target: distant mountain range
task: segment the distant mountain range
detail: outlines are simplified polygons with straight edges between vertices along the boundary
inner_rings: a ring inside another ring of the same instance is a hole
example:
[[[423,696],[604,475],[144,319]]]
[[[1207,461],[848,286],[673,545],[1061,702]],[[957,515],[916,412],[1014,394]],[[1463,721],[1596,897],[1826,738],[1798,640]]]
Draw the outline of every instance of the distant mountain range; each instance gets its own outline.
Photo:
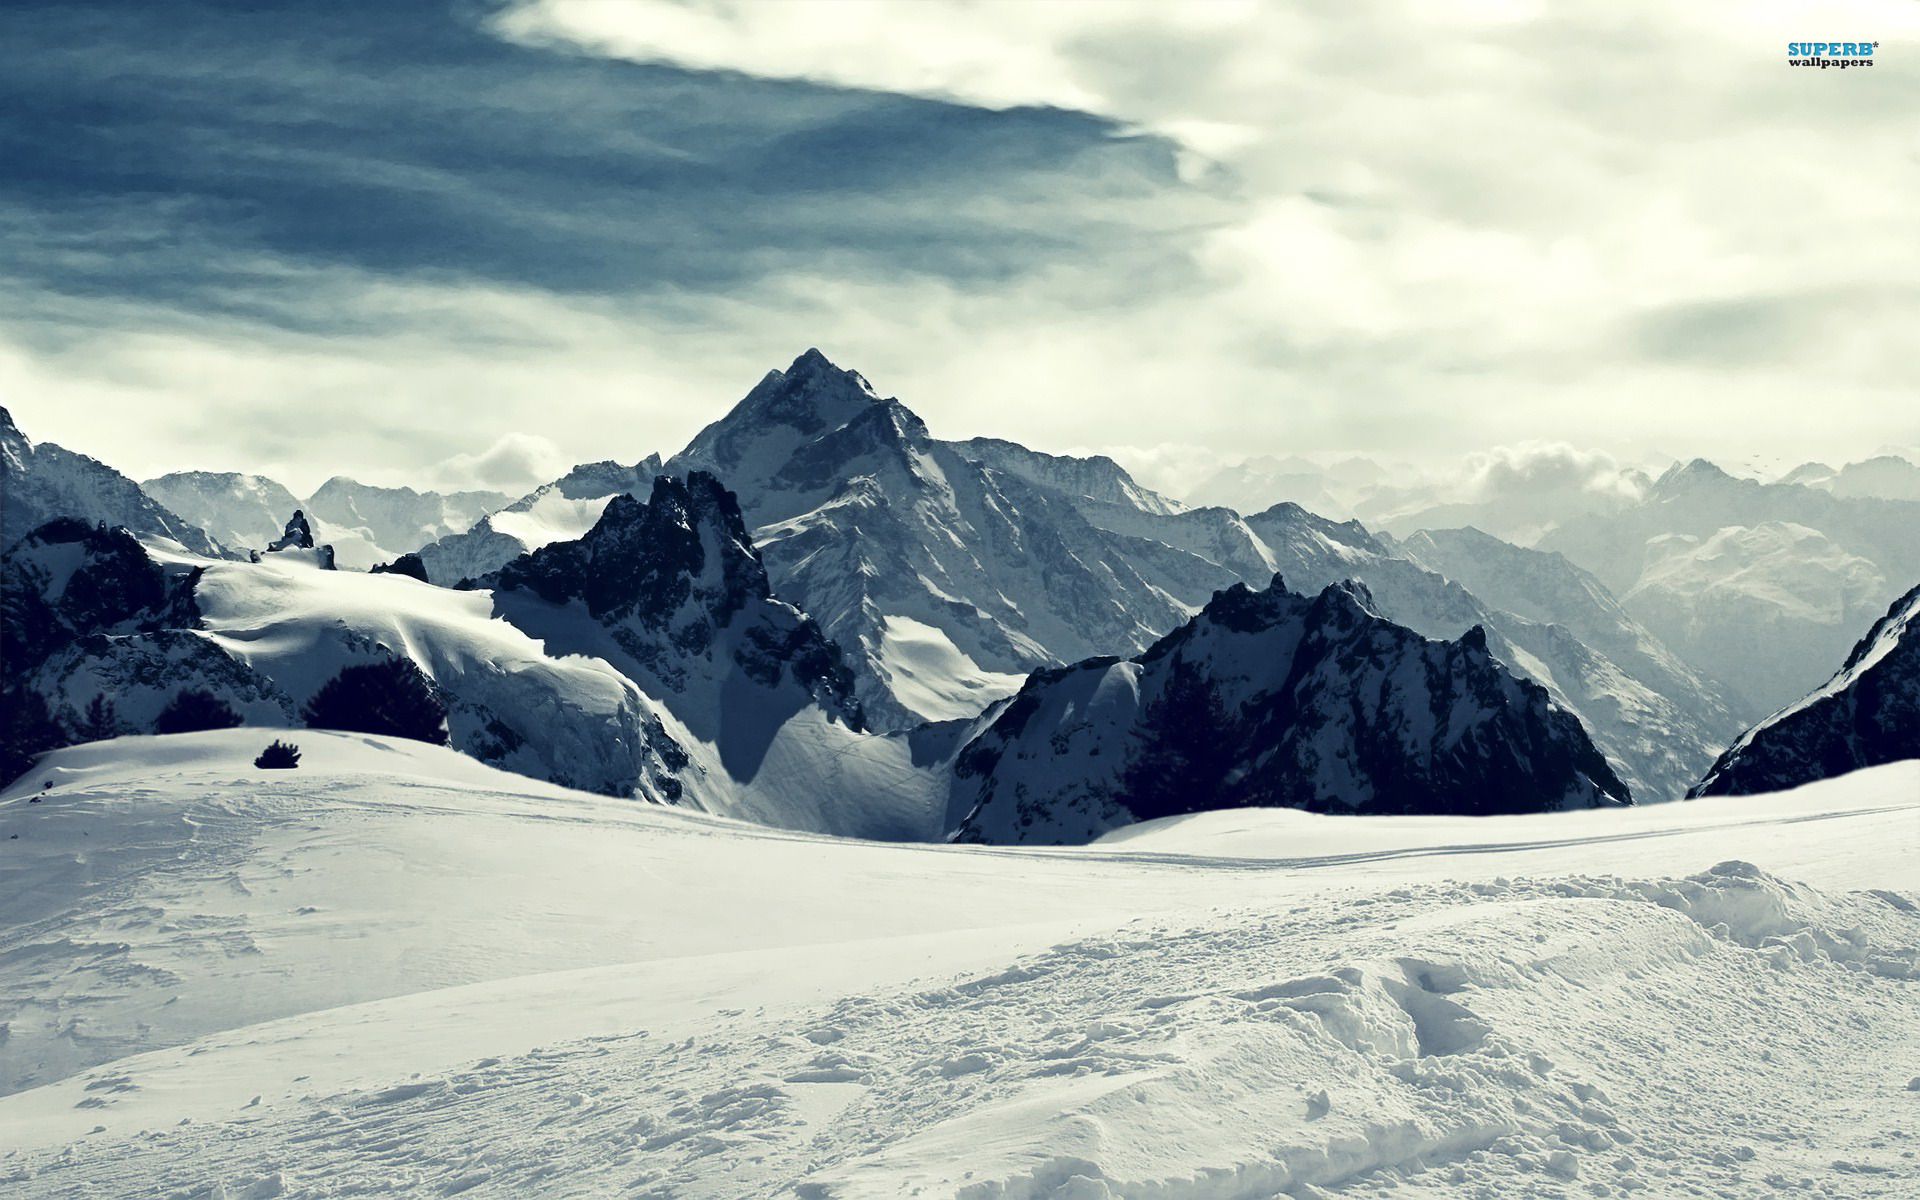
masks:
[[[863,378],[812,351],[774,373],[666,463],[594,464],[532,494],[480,524],[420,552],[436,583],[477,577],[555,536],[575,536],[613,493],[644,494],[654,471],[708,470],[736,492],[777,594],[812,614],[845,652],[868,718],[883,729],[967,717],[1015,689],[1026,672],[1102,654],[1139,652],[1234,582],[1264,588],[1276,573],[1309,590],[1352,577],[1367,583],[1382,614],[1427,636],[1456,639],[1476,624],[1487,626],[1493,653],[1580,716],[1637,795],[1672,798],[1692,783],[1742,721],[1716,684],[1677,659],[1615,606],[1556,615],[1546,602],[1525,616],[1485,602],[1352,523],[1333,523],[1291,504],[1244,516],[1226,507],[1191,507],[1146,490],[1110,459],[1049,455],[997,439],[942,442],[902,403],[882,399]],[[1615,658],[1588,638],[1633,651]]]
[[[1820,683],[1869,622],[1920,575],[1920,502],[1877,498],[1852,498],[1797,484],[1766,484],[1733,476],[1698,458],[1665,472],[1639,503],[1620,513],[1574,520],[1549,533],[1540,543],[1590,571],[1619,598],[1622,606],[1680,655],[1728,685],[1754,716],[1785,705]]]
[[[260,549],[278,534],[291,511],[303,510],[313,524],[316,540],[334,546],[340,566],[362,571],[468,528],[489,512],[509,504],[511,496],[490,491],[437,492],[367,485],[342,476],[331,477],[310,497],[300,500],[280,484],[263,476],[229,472],[182,471],[146,480],[140,487],[227,546],[237,549]]]
[[[209,691],[249,722],[295,721],[320,687],[353,663],[403,657],[444,700],[454,745],[492,763],[573,786],[681,803],[778,825],[876,837],[1072,840],[1167,806],[1138,790],[1186,754],[1158,688],[1219,719],[1211,736],[1244,770],[1203,788],[1202,806],[1281,802],[1325,809],[1459,811],[1675,799],[1696,784],[1742,725],[1811,689],[1904,582],[1920,579],[1919,502],[1842,494],[1899,475],[1883,463],[1841,478],[1763,485],[1694,461],[1647,483],[1644,494],[1557,521],[1534,549],[1471,527],[1417,529],[1395,538],[1285,502],[1256,510],[1174,500],[1142,486],[1112,458],[1048,454],[995,438],[945,441],[863,378],[810,350],[757,385],[672,458],[584,464],[523,497],[370,487],[337,477],[304,501],[262,476],[183,471],[138,485],[92,459],[28,441],[0,409],[8,520],[78,518],[21,542],[7,562],[9,636],[39,649],[8,664],[6,686],[42,697],[56,726],[79,729],[95,696],[116,696],[120,723],[138,731],[182,688]],[[142,596],[151,570],[186,601],[104,615],[67,581],[75,555]],[[1216,644],[1353,677],[1315,691],[1167,649]],[[1125,676],[1144,690],[1097,729],[1075,686]],[[1470,703],[1473,735],[1408,737],[1445,702]],[[1379,497],[1392,483],[1360,459],[1323,475]],[[282,539],[292,524],[308,525],[314,548],[233,561]],[[1249,641],[1227,626],[1257,611],[1272,628]]]

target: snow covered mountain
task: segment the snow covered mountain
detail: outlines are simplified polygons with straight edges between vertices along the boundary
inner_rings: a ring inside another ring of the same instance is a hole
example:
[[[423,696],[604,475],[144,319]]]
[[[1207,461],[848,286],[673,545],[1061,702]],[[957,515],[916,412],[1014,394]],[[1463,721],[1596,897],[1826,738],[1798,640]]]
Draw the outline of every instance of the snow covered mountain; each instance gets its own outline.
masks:
[[[517,500],[483,516],[468,529],[442,537],[421,547],[418,553],[433,582],[447,587],[494,572],[521,555],[553,542],[574,539],[586,533],[599,518],[608,500],[615,494],[646,495],[661,465],[656,455],[629,466],[610,461],[583,464]]]
[[[45,703],[54,728],[39,731],[35,752],[65,741],[62,730],[77,730],[96,738],[152,730],[161,711],[183,691],[197,689],[222,698],[240,719],[283,724],[296,714],[290,698],[214,644],[187,632],[200,621],[195,592],[200,572],[168,573],[129,531],[60,517],[28,535],[0,558],[0,677],[10,708],[23,709],[30,695]],[[15,737],[33,739],[31,730],[15,730]],[[98,697],[106,705],[89,715]]]
[[[1920,586],[1900,598],[1854,648],[1838,672],[1819,689],[1744,733],[1715,763],[1691,795],[1739,795],[1776,791],[1882,764],[1920,758]]]
[[[366,485],[342,476],[332,477],[305,501],[297,498],[279,483],[263,476],[228,472],[183,471],[156,477],[141,486],[206,529],[223,531],[215,537],[232,546],[259,549],[278,534],[288,512],[299,509],[307,513],[319,541],[334,545],[340,566],[360,571],[418,549],[430,542],[468,530],[481,516],[510,502],[507,495],[487,491],[437,492]]]
[[[222,543],[237,548],[261,548],[280,534],[287,514],[304,506],[302,501],[277,482],[262,475],[233,472],[179,471],[149,479],[140,485],[150,495],[201,528]]]
[[[1487,604],[1535,623],[1559,625],[1659,694],[1683,704],[1708,733],[1729,730],[1739,718],[1722,686],[1690,665],[1630,614],[1599,579],[1559,554],[1520,547],[1471,527],[1459,529],[1420,531],[1392,545],[1397,552],[1463,586]]]
[[[1060,494],[974,460],[955,445],[932,438],[919,418],[896,400],[882,400],[863,378],[810,349],[784,371],[772,371],[730,412],[704,430],[665,466],[669,472],[707,470],[737,492],[777,594],[811,614],[846,653],[866,712],[881,728],[970,716],[1012,688],[1009,675],[1105,652],[1138,650],[1186,617],[1191,609],[1136,567],[1122,540],[1094,527]]]
[[[1651,538],[1640,578],[1622,598],[1623,605],[1670,641],[1676,650],[1747,697],[1754,716],[1765,712],[1783,699],[1809,691],[1849,648],[1859,630],[1883,611],[1893,585],[1881,567],[1866,557],[1851,553],[1822,532],[1793,522],[1727,526],[1705,537],[1676,532]]]
[[[681,754],[666,799],[771,825],[880,836],[929,836],[941,818],[937,774],[914,765],[909,740],[864,734],[862,711],[838,649],[808,615],[775,598],[734,497],[709,475],[693,471],[685,480],[656,476],[647,501],[616,494],[592,529],[579,540],[552,543],[517,560],[480,583],[493,589],[495,612],[544,643],[549,654],[609,663],[655,705]]]
[[[380,560],[389,560],[401,553],[413,552],[438,538],[467,530],[484,515],[509,503],[512,497],[493,491],[421,492],[408,487],[380,487],[364,484],[343,476],[332,476],[306,500],[305,509],[322,523],[321,536],[340,545],[343,531],[350,531],[376,549]]]
[[[958,839],[996,843],[1072,843],[1088,841],[1123,823],[1220,808],[1282,806],[1325,812],[1486,814],[1628,804],[1630,794],[1572,715],[1554,705],[1542,687],[1509,674],[1489,653],[1485,633],[1477,627],[1455,642],[1430,641],[1379,616],[1364,585],[1333,583],[1311,598],[1291,592],[1277,579],[1262,593],[1239,584],[1215,596],[1198,616],[1132,659],[1101,658],[1035,674],[963,752],[956,763],[954,812],[965,812]]]
[[[1858,628],[1892,601],[1907,580],[1920,577],[1920,502],[1837,496],[1813,487],[1738,478],[1699,458],[1665,472],[1639,503],[1620,512],[1572,520],[1544,537],[1539,548],[1558,551],[1599,577],[1629,611],[1677,653],[1730,687],[1751,711],[1771,711],[1804,694],[1824,678]],[[1753,654],[1754,638],[1764,639],[1768,653]]]
[[[99,461],[51,443],[36,444],[19,429],[7,409],[0,406],[0,516],[0,552],[40,526],[59,517],[71,517],[167,537],[198,553],[217,555],[224,552],[219,543],[200,528],[147,495],[137,483]]]
[[[1882,454],[1865,460],[1848,464],[1837,470],[1825,464],[1814,462],[1804,463],[1776,481],[1783,484],[1799,484],[1820,489],[1841,497],[1920,501],[1920,465],[1898,454]]]

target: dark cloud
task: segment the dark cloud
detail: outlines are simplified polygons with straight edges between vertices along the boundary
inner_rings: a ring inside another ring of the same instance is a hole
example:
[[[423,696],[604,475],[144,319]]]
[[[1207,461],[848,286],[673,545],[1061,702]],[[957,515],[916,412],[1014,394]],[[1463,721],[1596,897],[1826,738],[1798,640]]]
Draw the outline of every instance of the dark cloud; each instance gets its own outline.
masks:
[[[768,274],[828,267],[844,275],[918,273],[964,284],[998,282],[1069,256],[1157,253],[1143,233],[1168,219],[1159,194],[1176,186],[1172,148],[1160,139],[1124,135],[1106,119],[1035,107],[995,113],[927,100],[622,62],[493,37],[481,8],[382,3],[269,6],[134,4],[10,8],[0,46],[0,268],[19,289],[152,304],[299,326],[355,325],[356,315],[285,294],[289,266],[611,296],[742,290]]]

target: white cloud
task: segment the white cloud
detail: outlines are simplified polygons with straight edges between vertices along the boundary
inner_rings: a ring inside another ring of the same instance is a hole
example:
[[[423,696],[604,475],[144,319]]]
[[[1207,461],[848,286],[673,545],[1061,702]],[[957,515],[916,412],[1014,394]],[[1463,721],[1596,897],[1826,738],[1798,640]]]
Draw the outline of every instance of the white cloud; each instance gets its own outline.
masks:
[[[1887,47],[1885,65],[1845,76],[1787,68],[1783,42],[1808,36],[1803,8],[1776,4],[969,4],[666,4],[547,0],[503,12],[499,30],[610,55],[1002,105],[1063,104],[1185,140],[1206,205],[1148,233],[1175,263],[1161,277],[1138,278],[1097,254],[1051,259],[1002,282],[953,283],[920,271],[790,270],[723,294],[680,293],[670,306],[287,268],[278,285],[289,302],[364,316],[365,329],[322,336],[234,321],[158,319],[151,311],[65,314],[66,341],[0,339],[0,393],[32,435],[68,442],[140,475],[182,467],[264,468],[300,490],[335,472],[411,482],[458,450],[446,473],[538,473],[542,455],[517,438],[537,432],[565,462],[673,451],[763,374],[813,344],[914,406],[941,436],[996,435],[1048,449],[1103,445],[1150,486],[1181,492],[1214,458],[1348,452],[1422,460],[1457,487],[1607,486],[1608,471],[1514,450],[1457,466],[1476,447],[1567,444],[1631,453],[1849,460],[1884,442],[1920,442],[1919,371],[1905,343],[1920,314],[1920,244],[1911,235],[1920,6],[1854,2],[1824,10],[1821,27],[1871,30]]]
[[[1565,444],[1536,442],[1513,446],[1504,446],[1468,456],[1455,485],[1460,499],[1481,502],[1558,502],[1587,496],[1601,502],[1631,502],[1642,496],[1647,482],[1645,474],[1622,465],[1609,454]]]
[[[442,490],[495,490],[518,496],[565,473],[575,462],[551,440],[541,435],[519,432],[509,432],[500,436],[488,449],[478,454],[457,454],[440,463],[428,473],[433,485]]]
[[[1430,456],[1527,439],[1619,446],[1656,437],[1685,451],[1730,455],[1797,447],[1807,438],[1804,397],[1821,397],[1823,454],[1920,432],[1909,398],[1920,377],[1905,342],[1920,312],[1920,242],[1910,236],[1920,8],[1891,0],[1854,0],[1822,7],[1817,23],[1882,39],[1883,65],[1845,73],[1789,69],[1784,44],[1813,35],[1803,4],[1613,3],[1037,4],[938,0],[853,7],[836,0],[759,4],[534,0],[499,17],[502,32],[628,58],[952,99],[988,107],[1059,104],[1180,139],[1218,170],[1193,172],[1234,203],[1234,216],[1188,234],[1189,280],[1141,289],[1128,305],[1075,302],[1100,265],[1086,262],[978,298],[919,283],[887,289],[835,280],[840,294],[881,291],[913,356],[911,401],[997,433],[1072,443],[1202,441],[1225,452],[1363,449]],[[942,321],[973,350],[957,381],[942,381]]]

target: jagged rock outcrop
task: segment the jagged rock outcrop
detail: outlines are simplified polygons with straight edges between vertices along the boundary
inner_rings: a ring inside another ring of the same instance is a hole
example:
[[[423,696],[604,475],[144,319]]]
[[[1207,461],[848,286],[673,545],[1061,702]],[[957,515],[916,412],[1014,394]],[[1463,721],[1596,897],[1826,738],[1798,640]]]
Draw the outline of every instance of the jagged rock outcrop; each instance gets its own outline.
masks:
[[[776,598],[734,496],[710,475],[694,471],[683,480],[658,475],[646,502],[623,493],[612,497],[595,526],[579,540],[550,544],[511,563],[482,583],[502,594],[527,589],[554,606],[578,600],[641,669],[634,676],[672,707],[674,699],[723,687],[734,670],[766,690],[793,688],[854,729],[863,723],[852,680],[836,648],[807,615]]]
[[[31,692],[68,737],[80,734],[84,714],[97,696],[111,703],[123,732],[151,732],[154,716],[179,692],[193,687],[223,695],[258,720],[279,719],[291,715],[291,702],[218,646],[189,632],[200,620],[195,594],[200,571],[164,571],[129,531],[61,517],[32,532],[0,558],[0,680],[8,704],[19,704]]]
[[[1216,595],[1197,617],[1132,659],[1101,658],[1036,674],[956,760],[953,810],[965,813],[955,836],[966,841],[1068,843],[1085,841],[1131,821],[1223,808],[1282,805],[1322,812],[1488,814],[1629,804],[1628,791],[1574,717],[1554,704],[1542,687],[1512,675],[1494,659],[1479,627],[1453,642],[1428,640],[1379,616],[1364,585],[1341,582],[1311,597],[1289,592],[1277,578],[1264,592],[1237,585]]]
[[[1715,763],[1691,795],[1738,795],[1776,791],[1890,762],[1920,758],[1920,586],[1900,598],[1857,644],[1838,672],[1823,687],[1745,732]]]
[[[423,582],[430,582],[426,567],[418,554],[402,554],[391,562],[375,564],[370,570],[370,574],[395,574],[404,575]]]
[[[325,570],[335,570],[335,554],[332,545],[316,545],[311,528],[303,512],[297,509],[286,523],[282,535],[269,543],[264,553],[277,555],[288,561],[303,561]],[[249,557],[254,562],[262,562],[262,551],[252,551]]]
[[[313,549],[315,544],[310,526],[302,511],[296,509],[285,525],[282,535],[268,544],[265,549],[269,552],[276,552],[292,549]]]
[[[583,538],[546,545],[485,579],[496,615],[540,641],[550,655],[590,657],[615,669],[643,695],[680,756],[671,763],[671,787],[653,789],[678,803],[772,825],[885,838],[936,837],[944,811],[942,776],[908,738],[868,734],[854,684],[837,648],[809,616],[775,596],[734,497],[712,476],[695,470],[682,479],[664,475],[653,479],[647,500],[616,494]]]

